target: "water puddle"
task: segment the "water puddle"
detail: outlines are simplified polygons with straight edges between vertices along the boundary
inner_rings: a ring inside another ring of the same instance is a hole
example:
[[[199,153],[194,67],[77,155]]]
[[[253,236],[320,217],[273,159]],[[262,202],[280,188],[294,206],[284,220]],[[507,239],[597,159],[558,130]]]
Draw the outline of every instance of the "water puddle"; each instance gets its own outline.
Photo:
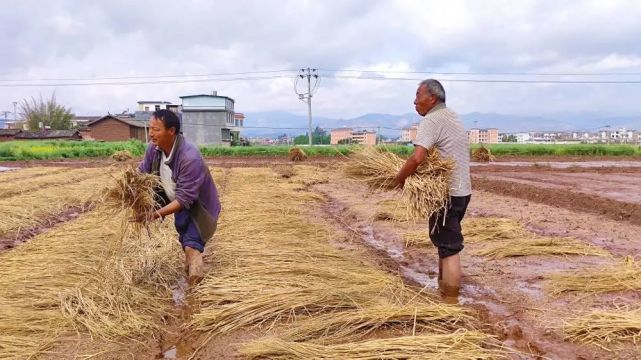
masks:
[[[414,268],[406,266],[401,266],[400,269],[402,273],[403,277],[404,277],[414,282],[419,284],[425,288],[434,289],[438,289],[438,282],[437,277],[430,278],[429,275]]]
[[[372,226],[368,225],[363,227],[359,230],[362,232],[362,239],[369,245],[373,247],[378,250],[385,251],[389,257],[397,261],[404,259],[404,251],[402,247],[385,241],[381,239],[377,239],[374,233]]]
[[[0,166],[0,172],[9,171],[9,170],[13,170],[16,168],[4,167]]]
[[[186,294],[188,289],[188,284],[187,280],[185,276],[180,276],[176,285],[172,289],[172,297],[174,304],[177,308],[183,308],[188,306]]]

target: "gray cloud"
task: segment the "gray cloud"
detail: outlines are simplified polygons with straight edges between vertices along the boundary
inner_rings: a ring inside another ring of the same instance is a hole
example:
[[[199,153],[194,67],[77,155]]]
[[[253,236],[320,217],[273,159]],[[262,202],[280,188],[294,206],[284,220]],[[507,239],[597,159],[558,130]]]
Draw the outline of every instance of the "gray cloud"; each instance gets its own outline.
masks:
[[[327,68],[387,69],[411,71],[544,72],[641,72],[641,45],[637,40],[641,27],[641,5],[634,1],[449,1],[445,2],[413,0],[401,1],[152,1],[30,1],[6,1],[0,17],[1,78],[33,79],[57,77],[94,77],[213,73],[298,68],[304,66]],[[221,82],[182,84],[41,88],[0,88],[0,110],[9,109],[12,101],[55,90],[59,99],[83,114],[97,114],[132,109],[138,100],[151,98],[177,101],[180,95],[217,90],[236,99],[238,111],[283,110],[305,113],[305,106],[295,97],[291,78],[248,82]],[[526,114],[565,111],[588,111],[639,114],[638,100],[641,85],[557,85],[446,83],[449,103],[463,113],[475,111]],[[416,82],[324,79],[314,102],[314,114],[346,118],[368,112],[402,113],[411,111]],[[641,76],[615,78],[641,80]]]

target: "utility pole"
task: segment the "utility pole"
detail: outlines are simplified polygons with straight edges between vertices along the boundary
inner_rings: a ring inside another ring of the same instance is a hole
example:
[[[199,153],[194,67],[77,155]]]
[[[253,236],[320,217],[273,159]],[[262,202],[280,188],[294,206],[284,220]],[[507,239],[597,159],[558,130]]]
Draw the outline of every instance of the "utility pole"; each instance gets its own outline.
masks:
[[[300,79],[307,79],[307,93],[298,93],[297,88],[296,91],[300,100],[307,103],[308,107],[308,126],[309,130],[308,141],[309,145],[312,145],[312,136],[313,138],[312,129],[312,99],[313,93],[317,88],[319,84],[319,77],[317,73],[317,69],[312,69],[308,68],[301,69],[299,76]],[[313,78],[315,79],[315,83],[312,89],[311,80]],[[295,86],[296,89],[296,83]]]
[[[14,113],[14,125],[17,121],[17,109],[16,111],[17,102],[15,101],[13,101],[13,106],[14,110],[13,115]]]

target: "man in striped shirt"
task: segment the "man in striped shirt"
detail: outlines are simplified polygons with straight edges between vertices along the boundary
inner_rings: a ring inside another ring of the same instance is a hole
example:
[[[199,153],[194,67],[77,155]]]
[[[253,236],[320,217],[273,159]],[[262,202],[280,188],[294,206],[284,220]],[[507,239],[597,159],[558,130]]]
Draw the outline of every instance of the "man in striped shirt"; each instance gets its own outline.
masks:
[[[431,217],[428,221],[431,240],[438,249],[439,261],[439,289],[444,299],[448,302],[458,302],[458,298],[462,274],[460,257],[459,253],[463,248],[463,237],[460,224],[464,216],[471,197],[471,183],[469,171],[469,146],[468,137],[456,113],[447,108],[444,88],[437,80],[429,79],[419,83],[414,103],[417,113],[425,118],[419,124],[416,138],[414,152],[408,159],[395,178],[395,185],[402,187],[407,177],[414,173],[420,164],[425,160],[428,149],[434,147],[438,150],[441,157],[455,160],[455,166],[450,185],[449,193],[450,199],[447,211],[443,211]]]

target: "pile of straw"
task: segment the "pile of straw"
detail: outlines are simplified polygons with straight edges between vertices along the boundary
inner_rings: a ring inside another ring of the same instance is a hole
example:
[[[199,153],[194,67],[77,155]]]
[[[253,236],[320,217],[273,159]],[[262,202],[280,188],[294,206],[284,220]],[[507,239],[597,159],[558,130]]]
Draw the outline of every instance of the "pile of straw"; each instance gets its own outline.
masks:
[[[496,157],[492,155],[490,150],[482,145],[479,148],[475,149],[472,153],[472,158],[474,161],[481,162],[487,162],[494,161]]]
[[[327,169],[324,169],[317,166],[296,165],[294,168],[294,174],[291,179],[292,183],[301,184],[305,186],[328,183],[329,181],[329,177],[328,173],[331,172]]]
[[[425,219],[446,208],[449,195],[449,184],[454,164],[453,160],[442,160],[435,150],[430,150],[426,159],[413,174],[406,179],[400,201],[410,219]],[[349,157],[350,161],[346,164],[345,171],[349,177],[362,181],[374,189],[390,189],[397,174],[405,162],[402,158],[388,151],[380,151],[372,147],[367,147]]]
[[[491,338],[487,334],[473,331],[460,331],[450,334],[433,334],[382,339],[374,339],[365,341],[332,345],[324,345],[286,341],[278,339],[267,339],[253,343],[243,347],[242,354],[250,359],[259,359],[263,358],[276,359],[318,359],[357,360],[400,359],[437,359],[460,360],[479,360],[503,358],[500,351],[484,348],[483,344]]]
[[[599,268],[586,270],[584,269],[564,272],[551,275],[550,278],[551,282],[550,287],[551,292],[556,295],[566,292],[577,292],[600,293],[629,290],[634,291],[641,290],[641,265],[631,257],[627,257],[618,264],[603,266]]]
[[[607,346],[614,343],[630,342],[638,345],[641,340],[641,308],[622,308],[615,311],[594,311],[591,313],[571,319],[565,322],[563,328],[568,340],[595,345],[608,350]]]
[[[289,150],[289,160],[292,161],[302,161],[308,158],[306,154],[301,148],[298,147],[294,147]]]
[[[115,178],[114,184],[104,190],[103,199],[103,203],[108,210],[112,213],[119,214],[123,213],[128,214],[130,218],[143,220],[140,224],[146,224],[153,221],[154,211],[159,209],[155,190],[161,186],[159,177],[151,174],[141,173],[135,166],[129,166],[120,177]]]
[[[399,336],[440,334],[442,343],[450,345],[441,349],[443,356],[456,353],[456,343],[466,342],[455,333],[459,329],[471,327],[472,318],[462,308],[437,303],[425,294],[405,286],[401,278],[380,270],[354,258],[354,253],[341,251],[331,244],[332,225],[323,223],[311,210],[313,202],[318,201],[317,195],[301,188],[298,184],[283,179],[269,169],[232,169],[226,182],[228,190],[222,200],[225,211],[220,219],[211,271],[196,289],[195,298],[201,305],[200,311],[193,315],[193,328],[208,333],[199,349],[212,338],[243,328],[258,328],[260,332],[283,331],[277,341],[302,347],[313,346],[296,358],[322,358],[325,348],[319,344],[340,344],[349,341],[359,341],[385,333],[393,338],[368,346],[371,351],[385,351],[386,341],[394,342]],[[245,356],[271,358],[277,354],[264,351],[260,340],[244,349],[257,349],[258,355],[246,351]],[[406,351],[416,353],[426,350],[425,343],[412,342],[400,337]],[[487,337],[468,338],[467,344],[481,348]],[[390,348],[389,352],[402,357],[404,351]],[[492,351],[481,349],[481,359]]]
[[[120,162],[130,160],[133,158],[132,154],[127,150],[120,150],[122,151],[117,151],[110,157],[113,159]]]
[[[474,251],[475,255],[485,256],[496,259],[510,257],[536,255],[561,255],[610,256],[608,252],[600,248],[586,244],[579,240],[572,238],[534,238],[532,239],[519,239],[505,243],[492,243],[484,245],[481,249]]]
[[[111,170],[103,171],[103,173],[74,183],[69,183],[51,188],[46,188],[0,199],[0,213],[4,214],[0,218],[0,236],[5,234],[23,229],[27,229],[47,224],[52,217],[73,208],[83,211],[89,208],[101,198],[96,190],[102,188],[109,177]]]
[[[50,349],[59,339],[79,331],[103,338],[116,340],[120,337],[134,337],[148,333],[157,328],[156,320],[169,314],[171,303],[170,285],[174,282],[180,268],[179,248],[175,243],[175,235],[171,224],[166,224],[164,228],[152,229],[153,242],[131,231],[124,234],[120,231],[119,218],[105,219],[98,209],[35,237],[29,242],[0,255],[0,358],[30,358]]]

